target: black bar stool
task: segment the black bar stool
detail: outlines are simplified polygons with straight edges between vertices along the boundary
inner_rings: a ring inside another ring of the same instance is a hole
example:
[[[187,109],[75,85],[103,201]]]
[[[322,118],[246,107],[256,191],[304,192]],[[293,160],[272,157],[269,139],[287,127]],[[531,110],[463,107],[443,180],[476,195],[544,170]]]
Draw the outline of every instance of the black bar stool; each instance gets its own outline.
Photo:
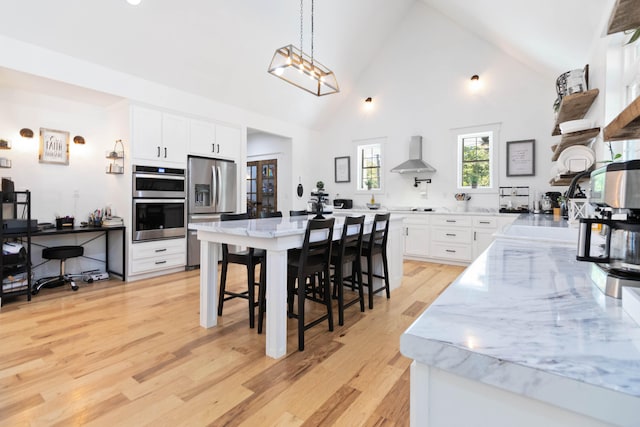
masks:
[[[248,299],[249,313],[249,322],[250,328],[254,328],[255,324],[255,308],[258,304],[255,299],[255,287],[260,287],[267,275],[263,273],[263,267],[261,267],[260,282],[255,283],[255,267],[261,264],[264,266],[265,258],[265,251],[261,249],[248,248],[245,250],[237,252],[230,252],[227,244],[222,244],[222,261],[218,309],[218,315],[222,316],[224,302],[236,298]],[[244,265],[247,267],[247,290],[242,292],[234,292],[226,290],[226,282],[229,263]],[[249,220],[249,213],[235,214],[228,214],[226,213],[221,215],[220,221],[243,220]],[[261,332],[261,325],[259,325],[259,332]]]
[[[341,239],[333,244],[331,255],[331,264],[334,268],[334,284],[333,293],[338,301],[339,325],[344,325],[344,309],[356,303],[360,302],[360,311],[365,312],[364,302],[361,260],[361,256],[365,216],[357,217],[346,217],[343,228]],[[357,288],[358,292],[358,296],[350,301],[344,302],[344,285],[345,281],[351,283],[351,289]],[[343,269],[345,264],[351,264],[351,272],[350,276],[344,277]]]
[[[389,277],[387,255],[387,242],[390,214],[376,214],[373,222],[371,233],[365,236],[363,240],[362,256],[366,258],[367,264],[367,271],[364,273],[367,277],[368,298],[369,304],[369,309],[373,309],[373,298],[374,294],[386,289],[386,298],[390,299]],[[373,273],[373,260],[376,255],[380,255],[383,263],[383,275]],[[377,289],[373,290],[373,278],[383,279],[385,285]]]
[[[333,331],[333,323],[330,284],[330,273],[329,269],[333,234],[334,218],[329,219],[319,220],[312,219],[308,221],[303,244],[299,257],[288,257],[288,264],[287,284],[288,292],[288,315],[298,319],[298,347],[300,351],[304,351],[304,331],[327,319],[329,331]],[[305,300],[317,302],[326,306],[327,313],[305,324]],[[293,312],[294,298],[297,294],[298,300],[297,314]],[[318,274],[320,278],[317,284],[313,278]]]
[[[60,272],[58,276],[39,279],[36,283],[32,292],[34,295],[38,293],[42,287],[48,287],[48,288],[60,286],[68,283],[73,291],[78,291],[78,286],[73,279],[73,277],[65,272],[65,261],[70,258],[82,256],[84,252],[84,248],[81,246],[57,246],[42,249],[42,259],[52,260],[55,259],[60,260]]]

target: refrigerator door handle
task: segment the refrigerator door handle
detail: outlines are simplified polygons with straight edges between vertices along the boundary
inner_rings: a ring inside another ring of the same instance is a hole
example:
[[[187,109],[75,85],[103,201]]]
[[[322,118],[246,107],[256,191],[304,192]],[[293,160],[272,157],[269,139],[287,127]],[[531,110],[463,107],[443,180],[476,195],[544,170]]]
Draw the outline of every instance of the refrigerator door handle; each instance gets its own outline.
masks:
[[[219,199],[218,195],[219,189],[218,187],[219,183],[217,169],[216,165],[211,165],[211,179],[212,183],[211,194],[212,204],[214,211],[218,212],[218,199]]]
[[[216,177],[216,207],[218,212],[220,209],[220,199],[221,187],[220,189],[221,181],[221,174],[220,167],[216,165],[215,169]]]

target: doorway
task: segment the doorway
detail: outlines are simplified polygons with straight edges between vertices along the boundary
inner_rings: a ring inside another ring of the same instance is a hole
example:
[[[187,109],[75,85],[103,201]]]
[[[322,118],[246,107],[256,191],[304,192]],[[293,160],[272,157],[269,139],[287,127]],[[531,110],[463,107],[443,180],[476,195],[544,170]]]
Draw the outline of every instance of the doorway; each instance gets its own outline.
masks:
[[[251,161],[247,162],[247,212],[251,218],[260,218],[270,213],[277,211],[277,159],[267,159],[269,160]]]

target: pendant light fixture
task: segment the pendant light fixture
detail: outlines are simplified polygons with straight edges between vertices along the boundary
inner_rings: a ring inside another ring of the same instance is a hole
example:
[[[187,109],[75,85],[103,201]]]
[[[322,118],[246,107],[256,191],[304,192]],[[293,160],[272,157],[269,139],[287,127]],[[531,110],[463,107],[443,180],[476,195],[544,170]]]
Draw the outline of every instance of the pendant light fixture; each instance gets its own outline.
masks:
[[[276,50],[268,69],[268,72],[300,88],[317,96],[321,96],[339,92],[338,84],[333,72],[329,69],[314,59],[314,0],[311,0],[311,56],[307,55],[303,50],[303,0],[300,0],[300,47],[297,48],[291,44],[282,47]]]

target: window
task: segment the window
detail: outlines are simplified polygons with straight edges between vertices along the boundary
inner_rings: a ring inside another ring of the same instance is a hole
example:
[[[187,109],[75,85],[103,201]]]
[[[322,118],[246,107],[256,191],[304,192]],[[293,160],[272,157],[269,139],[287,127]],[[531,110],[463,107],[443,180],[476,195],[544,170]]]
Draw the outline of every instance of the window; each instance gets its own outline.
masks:
[[[496,180],[495,171],[497,167],[495,143],[500,125],[489,125],[480,127],[457,129],[453,131],[457,140],[457,153],[458,163],[457,184],[458,188],[463,189],[475,188],[488,190],[496,188]]]
[[[382,177],[381,173],[382,167],[382,141],[379,142],[366,144],[357,146],[357,155],[358,173],[357,190],[361,191],[372,190],[382,190]]]

